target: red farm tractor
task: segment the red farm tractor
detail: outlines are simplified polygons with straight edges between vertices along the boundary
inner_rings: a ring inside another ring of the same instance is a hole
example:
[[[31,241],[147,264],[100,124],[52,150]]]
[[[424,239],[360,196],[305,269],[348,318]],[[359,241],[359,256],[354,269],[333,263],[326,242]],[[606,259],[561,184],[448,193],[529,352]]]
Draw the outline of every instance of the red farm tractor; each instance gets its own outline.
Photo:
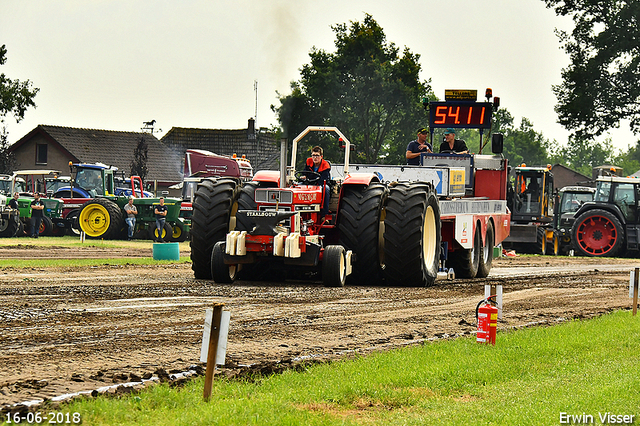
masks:
[[[238,179],[226,178],[206,179],[198,185],[193,204],[191,251],[192,267],[197,278],[212,279],[220,283],[230,283],[240,276],[257,279],[268,271],[282,278],[282,272],[319,273],[325,286],[334,287],[343,286],[347,280],[351,283],[372,284],[384,282],[390,285],[405,286],[423,286],[433,284],[437,276],[440,259],[440,210],[434,186],[429,182],[404,182],[392,186],[383,184],[376,173],[349,173],[350,141],[336,127],[309,127],[293,140],[291,166],[277,171],[258,171],[251,182],[243,183]],[[314,173],[295,171],[297,143],[311,131],[336,132],[345,145],[344,177],[330,182],[329,215],[320,215],[325,195],[325,186],[313,185]]]

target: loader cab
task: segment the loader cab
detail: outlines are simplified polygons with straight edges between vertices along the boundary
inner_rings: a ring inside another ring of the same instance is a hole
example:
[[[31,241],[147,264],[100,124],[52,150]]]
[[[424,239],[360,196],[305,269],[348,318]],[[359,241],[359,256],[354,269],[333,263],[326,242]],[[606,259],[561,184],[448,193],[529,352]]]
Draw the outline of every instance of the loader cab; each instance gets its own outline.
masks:
[[[553,182],[553,175],[550,171],[550,167],[531,167],[521,166],[515,168],[515,178],[512,195],[510,202],[512,213],[512,220],[517,223],[540,222],[551,222],[553,214],[553,200],[552,196],[554,187]]]

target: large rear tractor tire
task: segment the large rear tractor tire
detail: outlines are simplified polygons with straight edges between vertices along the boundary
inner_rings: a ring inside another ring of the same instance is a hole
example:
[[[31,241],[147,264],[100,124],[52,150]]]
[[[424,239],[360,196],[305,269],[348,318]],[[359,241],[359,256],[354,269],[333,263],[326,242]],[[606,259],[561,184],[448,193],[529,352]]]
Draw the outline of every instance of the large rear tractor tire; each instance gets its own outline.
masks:
[[[212,278],[216,283],[225,284],[233,283],[237,277],[239,269],[239,265],[228,265],[224,263],[225,242],[219,240],[214,246],[212,250],[211,261],[211,274]]]
[[[6,237],[10,238],[16,236],[17,233],[20,226],[19,216],[16,214],[10,214],[9,217],[3,218],[0,219],[0,237]]]
[[[259,182],[247,182],[240,188],[237,201],[237,210],[250,210],[254,211],[257,210],[257,205],[255,201],[255,191],[259,186]],[[253,226],[252,222],[245,217],[238,217],[236,220],[236,230],[241,231],[251,231]]]
[[[78,218],[81,230],[90,238],[94,238],[113,239],[117,237],[124,225],[123,212],[117,204],[107,199],[101,198],[94,198],[83,205],[80,211]]]
[[[227,233],[235,228],[235,214],[237,210],[238,184],[236,180],[227,178],[217,179],[210,178],[199,183],[194,197],[191,236],[191,257],[194,276],[199,279],[212,279],[211,267],[212,251],[216,242],[225,240]]]
[[[614,257],[618,255],[624,246],[624,230],[620,221],[615,215],[608,211],[600,209],[589,210],[578,217],[575,221],[572,230],[572,240],[578,252],[586,256],[600,257],[601,256]]]
[[[54,229],[54,225],[52,221],[49,217],[44,216],[41,220],[40,225],[39,232],[38,236],[52,236],[53,234]]]
[[[439,204],[434,188],[430,183],[420,182],[401,183],[392,188],[389,193],[384,224],[384,275],[388,284],[409,287],[433,285],[436,279],[440,257],[441,229]]]
[[[324,250],[322,265],[322,273],[323,283],[325,287],[343,287],[346,280],[346,266],[345,251],[343,247],[339,245],[328,245]]]
[[[480,258],[478,270],[476,277],[480,278],[484,278],[488,276],[490,272],[492,266],[493,254],[494,243],[495,239],[494,234],[494,229],[491,221],[487,222],[487,226],[485,238],[485,242],[482,248],[482,254]]]
[[[474,234],[473,247],[470,249],[462,249],[456,251],[451,254],[451,262],[457,277],[470,279],[475,278],[478,274],[482,256],[483,256],[480,226],[476,226],[476,230]]]
[[[379,184],[373,184],[366,187],[358,187],[343,186],[343,194],[340,205],[337,223],[340,234],[340,244],[348,250],[353,250],[356,260],[353,265],[353,271],[348,278],[349,284],[360,284],[373,285],[380,284],[382,280],[382,274],[383,228],[384,219],[382,212],[388,193],[386,186]]]

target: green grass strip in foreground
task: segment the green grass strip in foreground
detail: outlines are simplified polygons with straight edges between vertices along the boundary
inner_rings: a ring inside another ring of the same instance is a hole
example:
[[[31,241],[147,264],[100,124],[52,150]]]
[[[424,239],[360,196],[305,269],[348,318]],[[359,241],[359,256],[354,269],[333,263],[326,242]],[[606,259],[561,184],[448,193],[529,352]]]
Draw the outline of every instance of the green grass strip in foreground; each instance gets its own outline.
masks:
[[[155,260],[151,257],[131,258],[91,258],[69,259],[50,259],[46,258],[34,259],[0,259],[0,269],[5,268],[27,268],[68,267],[98,266],[111,265],[149,265],[162,264],[185,263],[191,262],[190,257],[182,256],[179,261],[171,260]]]
[[[553,327],[539,327],[498,334],[496,347],[477,344],[472,337],[433,343],[322,365],[311,366],[302,373],[290,372],[259,379],[254,383],[215,379],[212,400],[208,403],[202,402],[203,378],[193,381],[180,390],[160,385],[134,396],[80,400],[61,409],[66,412],[80,412],[84,424],[99,425],[324,425],[560,425],[560,413],[593,415],[593,424],[601,424],[598,415],[606,413],[635,415],[634,423],[639,424],[640,404],[640,317],[634,317],[626,310],[587,321],[573,321]]]

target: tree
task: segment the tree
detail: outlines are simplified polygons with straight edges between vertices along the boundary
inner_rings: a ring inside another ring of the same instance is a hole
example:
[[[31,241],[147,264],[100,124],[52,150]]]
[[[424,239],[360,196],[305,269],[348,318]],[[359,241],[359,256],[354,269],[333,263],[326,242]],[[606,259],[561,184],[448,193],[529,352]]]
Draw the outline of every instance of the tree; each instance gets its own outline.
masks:
[[[570,168],[587,176],[591,176],[593,167],[609,164],[613,161],[614,157],[613,153],[614,151],[611,139],[607,138],[603,143],[597,142],[592,139],[579,139],[574,137],[569,140],[567,147],[563,151],[563,157],[567,159],[567,163]]]
[[[308,125],[328,125],[338,127],[356,147],[354,161],[370,163],[378,162],[404,163],[407,143],[415,138],[416,130],[422,125],[426,125],[426,115],[419,102],[425,97],[435,100],[428,81],[419,81],[420,64],[418,56],[405,47],[401,55],[396,45],[387,42],[383,30],[370,14],[366,14],[363,22],[353,22],[331,26],[336,35],[334,54],[313,48],[310,53],[310,63],[302,66],[300,80],[292,82],[290,95],[279,97],[280,107],[271,107],[277,114],[285,135],[291,139]],[[307,147],[322,142],[325,152],[325,158],[342,158],[338,142],[316,134],[305,139]]]
[[[33,99],[40,89],[32,87],[32,83],[28,80],[22,81],[9,79],[4,73],[0,73],[0,124],[3,126],[0,134],[0,173],[10,173],[15,165],[13,155],[9,152],[8,135],[5,122],[7,116],[12,114],[17,122],[21,121],[24,117],[26,110],[30,107],[36,107]],[[4,65],[6,61],[7,46],[3,44],[0,48],[0,65]]]
[[[9,152],[8,132],[6,131],[6,127],[3,126],[0,130],[0,174],[8,174],[12,172],[15,168],[16,164],[15,157],[13,153]]]
[[[136,147],[134,151],[134,156],[133,160],[131,164],[131,176],[139,176],[144,181],[148,173],[148,168],[147,164],[148,156],[148,145],[144,136],[141,136]]]
[[[609,129],[619,127],[621,120],[628,119],[630,123],[630,128],[636,135],[640,130],[640,51],[638,47],[640,40],[640,3],[636,0],[544,0],[548,8],[554,8],[556,14],[563,16],[572,15],[575,27],[570,34],[564,31],[558,33],[564,49],[570,56],[571,64],[562,71],[562,84],[553,87],[559,101],[555,109],[559,117],[559,122],[569,130],[580,140],[599,135]]]

